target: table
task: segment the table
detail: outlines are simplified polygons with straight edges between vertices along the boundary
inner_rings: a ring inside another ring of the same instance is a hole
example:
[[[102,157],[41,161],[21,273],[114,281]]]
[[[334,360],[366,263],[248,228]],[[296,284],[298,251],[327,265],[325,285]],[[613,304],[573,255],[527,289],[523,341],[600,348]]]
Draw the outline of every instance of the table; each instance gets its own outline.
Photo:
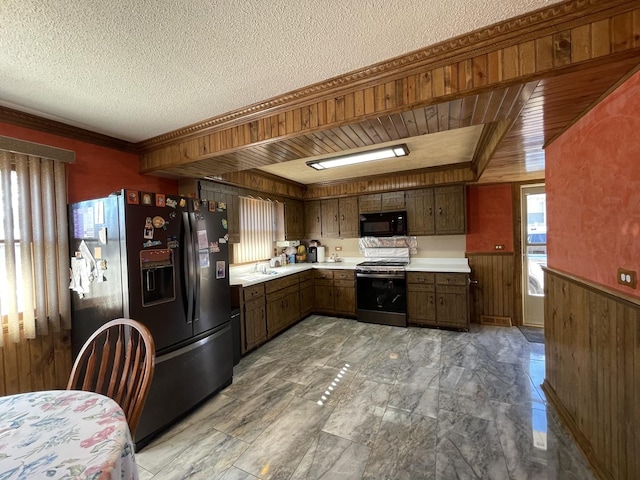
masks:
[[[118,404],[108,397],[91,392],[62,390],[58,391],[43,391],[0,397],[0,479],[7,480],[45,479],[138,480],[138,473],[134,453],[134,446],[124,413]]]

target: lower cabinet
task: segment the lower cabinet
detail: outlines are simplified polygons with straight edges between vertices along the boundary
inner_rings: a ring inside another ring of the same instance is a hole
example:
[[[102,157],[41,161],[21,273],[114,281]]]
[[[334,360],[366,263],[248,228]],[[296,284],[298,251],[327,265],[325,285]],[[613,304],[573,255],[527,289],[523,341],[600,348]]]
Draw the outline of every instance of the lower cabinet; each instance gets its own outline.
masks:
[[[437,273],[407,272],[408,312],[408,320],[410,325],[419,325],[469,330],[469,309],[468,274],[460,273]]]
[[[314,290],[313,271],[309,270],[298,274],[299,280],[299,284],[300,318],[302,319],[315,311],[315,299]]]
[[[353,270],[323,269],[318,269],[314,271],[315,292],[315,312],[350,317],[356,316],[356,304],[355,273]]]
[[[294,274],[266,282],[267,336],[271,338],[300,319],[300,309],[299,282],[298,275]]]
[[[243,354],[264,343],[267,339],[267,320],[265,301],[265,284],[259,284],[251,287],[242,288],[240,293],[243,304],[241,311],[241,353]]]

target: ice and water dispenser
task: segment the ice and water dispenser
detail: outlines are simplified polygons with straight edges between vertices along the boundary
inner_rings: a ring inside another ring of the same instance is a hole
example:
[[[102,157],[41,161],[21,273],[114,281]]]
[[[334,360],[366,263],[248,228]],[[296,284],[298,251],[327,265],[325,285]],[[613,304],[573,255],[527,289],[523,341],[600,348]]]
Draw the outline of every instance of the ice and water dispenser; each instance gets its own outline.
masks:
[[[175,300],[175,278],[173,252],[170,248],[140,251],[141,278],[142,282],[142,302],[143,306],[149,306],[171,301]]]

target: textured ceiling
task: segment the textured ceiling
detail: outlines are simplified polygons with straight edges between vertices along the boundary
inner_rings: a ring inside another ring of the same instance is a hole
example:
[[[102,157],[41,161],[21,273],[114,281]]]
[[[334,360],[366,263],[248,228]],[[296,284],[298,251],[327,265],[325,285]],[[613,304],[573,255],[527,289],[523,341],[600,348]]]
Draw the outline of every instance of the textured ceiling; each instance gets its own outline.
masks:
[[[550,0],[359,0],[355,1],[333,0],[237,0],[215,1],[194,0],[154,1],[112,0],[108,2],[57,0],[1,0],[0,5],[0,104],[12,108],[135,143],[320,81],[325,80],[554,3]]]

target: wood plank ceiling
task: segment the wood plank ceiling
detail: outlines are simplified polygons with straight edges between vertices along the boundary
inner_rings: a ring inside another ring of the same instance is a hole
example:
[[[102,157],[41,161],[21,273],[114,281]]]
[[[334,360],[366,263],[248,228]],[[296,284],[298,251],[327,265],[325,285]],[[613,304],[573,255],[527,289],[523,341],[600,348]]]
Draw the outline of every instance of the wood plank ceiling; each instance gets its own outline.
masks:
[[[472,164],[451,164],[451,175],[443,174],[443,167],[434,168],[438,178],[424,171],[399,171],[387,175],[377,185],[353,178],[328,183],[351,183],[359,186],[335,188],[325,184],[305,185],[305,197],[317,197],[355,190],[362,192],[387,188],[416,188],[423,184],[462,182],[509,182],[544,178],[544,146],[567,128],[622,80],[630,75],[640,64],[640,3],[617,0],[587,1],[573,0],[454,39],[399,58],[273,99],[142,143],[141,172],[176,177],[207,177],[233,181],[240,170],[260,174],[259,167],[305,158],[342,153],[346,150],[366,149],[378,144],[476,125],[485,125]],[[388,180],[394,176],[403,177],[402,182]]]

